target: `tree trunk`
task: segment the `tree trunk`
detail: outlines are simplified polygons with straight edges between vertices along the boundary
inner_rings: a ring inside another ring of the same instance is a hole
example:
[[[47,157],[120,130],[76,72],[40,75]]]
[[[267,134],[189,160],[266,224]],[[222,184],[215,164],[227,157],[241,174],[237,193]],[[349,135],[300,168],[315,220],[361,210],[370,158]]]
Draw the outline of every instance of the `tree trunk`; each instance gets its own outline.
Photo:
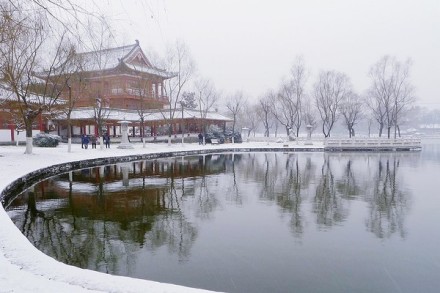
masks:
[[[68,144],[68,151],[70,154],[71,150],[72,138],[71,127],[72,127],[71,125],[70,112],[67,117],[67,128]]]
[[[26,147],[25,154],[32,154],[33,148],[32,128],[32,122],[28,122],[28,120],[25,124],[26,132]]]

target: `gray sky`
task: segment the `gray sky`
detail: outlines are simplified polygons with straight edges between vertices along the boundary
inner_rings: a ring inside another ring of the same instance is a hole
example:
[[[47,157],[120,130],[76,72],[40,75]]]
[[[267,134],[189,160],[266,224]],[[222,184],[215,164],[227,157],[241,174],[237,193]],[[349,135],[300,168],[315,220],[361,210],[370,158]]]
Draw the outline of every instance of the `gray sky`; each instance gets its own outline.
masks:
[[[369,81],[367,74],[371,65],[387,54],[395,56],[401,61],[411,58],[413,62],[412,81],[421,106],[440,108],[440,0],[434,0],[294,0],[286,1],[276,0],[268,1],[216,0],[108,0],[100,4],[114,19],[120,43],[130,44],[138,38],[144,51],[153,49],[162,55],[167,44],[179,39],[187,44],[196,62],[200,75],[210,79],[226,94],[241,90],[248,96],[256,99],[268,89],[276,89],[287,74],[295,58],[301,54],[310,70],[309,87],[313,84],[320,70],[334,70],[346,73],[351,79],[356,90],[361,94],[368,87]]]

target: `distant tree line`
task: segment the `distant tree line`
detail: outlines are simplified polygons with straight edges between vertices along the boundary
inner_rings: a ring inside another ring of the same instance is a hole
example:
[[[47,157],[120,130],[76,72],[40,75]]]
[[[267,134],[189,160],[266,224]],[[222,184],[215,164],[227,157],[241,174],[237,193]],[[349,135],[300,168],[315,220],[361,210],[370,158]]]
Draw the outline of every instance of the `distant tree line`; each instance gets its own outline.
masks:
[[[379,137],[395,138],[401,135],[400,129],[402,124],[408,121],[410,113],[414,113],[415,93],[410,79],[411,61],[407,60],[403,62],[392,56],[384,56],[370,67],[369,75],[370,85],[367,91],[363,93],[356,92],[348,76],[344,73],[331,70],[319,72],[313,84],[308,88],[308,82],[310,75],[303,59],[299,57],[293,64],[287,78],[281,82],[277,90],[269,90],[254,103],[246,105],[245,113],[240,123],[253,130],[260,128],[266,137],[271,134],[278,135],[280,125],[289,137],[298,137],[301,130],[311,129],[313,131],[317,130],[326,138],[330,137],[337,123],[341,123],[345,127],[348,137],[356,136],[356,127],[362,122],[368,125],[368,134],[371,135],[371,127],[375,126]],[[255,121],[259,122],[255,126]]]

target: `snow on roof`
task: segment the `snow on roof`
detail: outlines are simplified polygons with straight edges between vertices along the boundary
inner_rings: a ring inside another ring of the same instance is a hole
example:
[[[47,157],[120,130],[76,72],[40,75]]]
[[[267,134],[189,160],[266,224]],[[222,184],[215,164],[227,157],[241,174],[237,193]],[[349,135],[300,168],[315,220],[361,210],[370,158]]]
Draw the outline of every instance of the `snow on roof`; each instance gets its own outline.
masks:
[[[133,110],[113,109],[109,108],[103,110],[103,116],[108,120],[118,120],[116,121],[124,120],[134,122],[140,121],[140,115],[137,110]],[[78,108],[73,110],[71,114],[71,120],[88,120],[92,119],[95,115],[95,109],[88,107],[86,108]],[[166,111],[155,110],[151,111],[144,111],[144,121],[155,121],[164,120],[164,114],[167,115]],[[227,121],[231,121],[233,120],[219,113],[215,112],[207,112],[206,119],[212,120]],[[189,119],[191,118],[198,119],[201,117],[200,112],[196,110],[185,109],[183,113],[183,119]],[[177,109],[174,117],[177,120],[182,118],[181,111]],[[62,120],[66,119],[66,114],[63,114],[56,118]]]
[[[83,61],[83,71],[95,71],[106,70],[115,68],[122,63],[126,65],[130,69],[166,78],[170,78],[175,76],[175,73],[170,73],[152,66],[150,62],[141,49],[137,40],[135,44],[118,47],[86,52],[77,54],[77,58]]]
[[[119,65],[120,61],[130,53],[139,44],[133,44],[135,45],[130,45],[113,48],[104,49],[95,51],[86,52],[77,54],[77,57],[83,59],[84,63],[83,71],[94,71],[101,70],[110,69],[114,68]]]
[[[49,104],[49,103],[53,105],[56,104],[64,104],[67,102],[61,99],[58,99],[54,102],[50,103],[51,99],[51,98],[46,96],[46,97],[30,93],[27,96],[27,100],[29,103],[40,104]],[[0,102],[4,101],[8,101],[13,102],[18,100],[15,94],[11,90],[7,89],[4,85],[0,84]]]
[[[142,72],[150,74],[155,75],[166,78],[170,78],[176,76],[176,73],[167,72],[156,68],[139,65],[135,65],[127,63],[124,64],[129,68],[133,70]]]

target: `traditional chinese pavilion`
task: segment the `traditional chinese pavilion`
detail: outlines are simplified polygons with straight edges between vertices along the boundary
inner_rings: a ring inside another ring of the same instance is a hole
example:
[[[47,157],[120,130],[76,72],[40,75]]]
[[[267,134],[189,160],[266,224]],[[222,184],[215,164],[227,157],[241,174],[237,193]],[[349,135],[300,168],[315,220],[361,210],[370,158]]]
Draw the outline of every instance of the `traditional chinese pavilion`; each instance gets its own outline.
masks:
[[[112,136],[120,136],[120,126],[118,121],[124,120],[131,122],[130,135],[139,136],[143,132],[145,136],[153,136],[165,134],[169,122],[164,115],[165,110],[170,107],[164,88],[164,81],[173,78],[175,74],[155,67],[146,56],[140,46],[138,40],[134,44],[130,45],[76,54],[74,59],[77,67],[75,74],[69,81],[69,85],[63,93],[62,97],[66,105],[74,105],[70,115],[71,121],[71,132],[74,137],[84,134],[98,134],[98,118],[103,120],[101,133],[107,132]],[[202,124],[207,125],[214,124],[224,129],[225,125],[230,119],[216,112],[202,114],[198,111],[189,109],[178,109],[172,123],[173,134],[195,132],[199,132]],[[50,132],[65,137],[67,133],[66,111],[62,111],[54,118],[49,116],[40,118],[36,128],[40,131]],[[5,118],[0,128],[9,131],[11,135],[10,140],[14,141],[13,129],[19,127]],[[4,140],[0,134],[0,140]],[[143,121],[141,127],[141,116]]]

